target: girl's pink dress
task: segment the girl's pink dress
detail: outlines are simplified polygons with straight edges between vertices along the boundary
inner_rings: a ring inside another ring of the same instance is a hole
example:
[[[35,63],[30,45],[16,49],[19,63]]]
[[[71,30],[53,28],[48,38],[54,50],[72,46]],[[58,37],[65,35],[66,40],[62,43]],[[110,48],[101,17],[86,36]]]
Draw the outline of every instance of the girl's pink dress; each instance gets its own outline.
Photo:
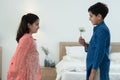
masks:
[[[36,49],[36,45],[32,36],[33,35],[27,34],[25,34],[19,41],[16,51],[10,62],[10,63],[7,75],[7,80],[40,80],[41,78],[41,72],[39,62],[39,55],[37,50]]]

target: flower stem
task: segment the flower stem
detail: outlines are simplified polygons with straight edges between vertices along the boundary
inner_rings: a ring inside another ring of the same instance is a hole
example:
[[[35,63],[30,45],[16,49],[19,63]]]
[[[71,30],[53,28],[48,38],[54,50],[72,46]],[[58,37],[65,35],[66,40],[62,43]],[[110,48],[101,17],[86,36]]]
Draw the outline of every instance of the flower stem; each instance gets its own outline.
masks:
[[[82,37],[82,32],[80,32],[80,36]]]

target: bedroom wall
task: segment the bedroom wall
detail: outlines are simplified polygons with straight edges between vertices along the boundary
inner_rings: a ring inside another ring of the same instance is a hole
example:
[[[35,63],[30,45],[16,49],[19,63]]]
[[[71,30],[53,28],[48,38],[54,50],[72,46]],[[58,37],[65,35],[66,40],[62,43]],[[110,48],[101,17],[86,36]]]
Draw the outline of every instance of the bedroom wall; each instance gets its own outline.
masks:
[[[48,47],[48,48],[50,52],[50,57],[55,60],[56,64],[58,62],[59,58],[59,42],[64,41],[78,41],[79,35],[79,27],[85,27],[86,31],[83,35],[87,42],[89,42],[90,38],[90,37],[92,34],[92,28],[93,28],[88,18],[89,17],[88,14],[87,10],[89,6],[99,1],[103,2],[107,4],[110,10],[110,11],[105,21],[108,25],[111,31],[112,40],[111,41],[115,42],[119,42],[120,41],[120,37],[117,36],[120,32],[119,33],[120,27],[119,28],[120,22],[120,15],[119,17],[120,12],[118,9],[117,11],[120,1],[118,0],[11,0],[0,0],[0,46],[1,46],[3,50],[2,54],[2,80],[6,80],[6,75],[9,63],[10,60],[14,52],[17,45],[16,40],[15,42],[16,31],[18,27],[20,20],[21,16],[29,12],[32,12],[36,14],[40,17],[40,29],[37,34],[33,35],[37,40],[38,50],[40,54],[40,62],[41,66],[45,65],[43,63],[45,55],[44,54],[41,50],[41,46],[43,46]]]

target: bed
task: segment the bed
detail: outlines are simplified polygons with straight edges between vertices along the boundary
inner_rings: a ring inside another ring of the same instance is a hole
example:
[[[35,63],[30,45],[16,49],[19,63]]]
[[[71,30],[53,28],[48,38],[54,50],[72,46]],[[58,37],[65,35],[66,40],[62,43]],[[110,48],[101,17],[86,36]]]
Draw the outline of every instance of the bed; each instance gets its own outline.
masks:
[[[56,80],[86,80],[86,72],[85,68],[86,64],[85,66],[85,61],[86,55],[83,57],[81,58],[84,58],[83,63],[81,63],[79,64],[83,66],[81,67],[80,65],[79,68],[83,69],[81,70],[79,70],[78,67],[75,69],[71,68],[64,70],[62,70],[64,67],[64,66],[68,66],[69,65],[68,63],[64,63],[63,65],[60,64],[64,62],[61,62],[67,59],[68,62],[69,58],[66,57],[67,51],[66,46],[69,47],[71,47],[76,46],[77,48],[82,46],[77,42],[60,42],[59,47],[59,60],[60,58],[59,62],[60,61],[57,65],[56,68],[57,73],[57,75]],[[110,80],[120,80],[120,63],[119,65],[120,61],[120,42],[112,42],[111,45],[111,50],[110,57],[111,61],[110,70]],[[58,72],[60,72],[61,69],[61,71],[60,75]],[[74,63],[70,63],[74,65],[75,65]],[[57,69],[57,68],[61,68],[59,69]],[[74,61],[73,59],[72,61]],[[72,66],[74,67],[76,66]]]

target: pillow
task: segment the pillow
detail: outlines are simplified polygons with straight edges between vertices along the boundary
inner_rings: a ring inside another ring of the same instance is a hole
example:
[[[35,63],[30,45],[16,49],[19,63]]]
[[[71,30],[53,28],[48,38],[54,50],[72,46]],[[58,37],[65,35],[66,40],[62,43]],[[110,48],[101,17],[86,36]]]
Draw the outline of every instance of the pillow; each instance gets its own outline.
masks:
[[[66,54],[71,57],[76,58],[83,58],[86,54],[84,50],[84,47],[82,46],[68,46],[64,47],[66,48]]]
[[[110,54],[110,56],[111,62],[116,63],[120,63],[120,52],[114,52]]]
[[[110,44],[109,49],[109,53],[111,53],[112,47]]]

